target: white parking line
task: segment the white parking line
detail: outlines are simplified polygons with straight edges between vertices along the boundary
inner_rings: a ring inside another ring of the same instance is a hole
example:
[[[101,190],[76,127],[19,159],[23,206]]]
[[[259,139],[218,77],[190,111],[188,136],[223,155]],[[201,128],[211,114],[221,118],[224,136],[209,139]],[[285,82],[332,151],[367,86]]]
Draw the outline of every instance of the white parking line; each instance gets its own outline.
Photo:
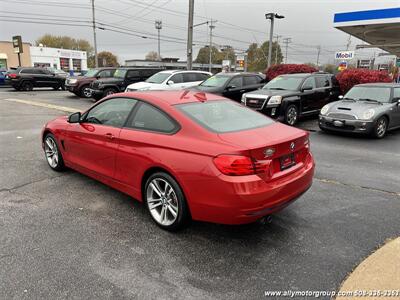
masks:
[[[62,106],[55,105],[41,102],[27,100],[8,98],[2,100],[4,101],[15,102],[25,104],[52,109],[63,111],[67,112],[72,113],[76,112],[81,111],[80,109]]]

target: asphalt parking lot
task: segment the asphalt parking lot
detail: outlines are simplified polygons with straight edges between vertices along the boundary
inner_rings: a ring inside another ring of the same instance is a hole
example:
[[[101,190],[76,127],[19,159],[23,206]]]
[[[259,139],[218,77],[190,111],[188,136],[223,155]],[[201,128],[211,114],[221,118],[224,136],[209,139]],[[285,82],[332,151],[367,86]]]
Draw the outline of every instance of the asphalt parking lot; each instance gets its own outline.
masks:
[[[360,261],[386,240],[400,235],[400,131],[392,132],[382,141],[359,137],[331,135],[320,132],[314,119],[302,122],[299,126],[311,131],[311,147],[317,165],[314,183],[311,189],[287,209],[275,215],[272,224],[263,225],[227,226],[195,222],[188,229],[176,234],[166,233],[153,224],[144,207],[127,196],[89,178],[72,171],[56,174],[47,166],[40,143],[40,131],[45,122],[66,112],[15,102],[18,99],[69,107],[85,110],[93,103],[89,100],[82,100],[65,91],[40,90],[26,93],[2,88],[0,94],[0,299],[184,299],[262,299],[265,291],[278,290],[337,290],[345,277]]]

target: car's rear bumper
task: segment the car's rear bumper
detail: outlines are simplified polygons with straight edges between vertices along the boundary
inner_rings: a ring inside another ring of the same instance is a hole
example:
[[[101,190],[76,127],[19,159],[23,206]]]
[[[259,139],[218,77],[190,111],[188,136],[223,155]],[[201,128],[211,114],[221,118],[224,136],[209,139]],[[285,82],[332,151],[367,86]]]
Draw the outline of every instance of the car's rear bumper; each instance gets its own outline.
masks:
[[[319,115],[319,128],[339,132],[352,132],[356,133],[369,134],[373,130],[375,125],[374,121],[356,120],[352,120],[336,119],[325,116]]]
[[[208,191],[206,199],[195,201],[189,203],[193,220],[198,220],[224,224],[242,224],[254,222],[263,217],[281,210],[287,206],[299,197],[311,187],[314,171],[314,160],[310,153],[305,162],[293,167],[293,170],[288,169],[286,175],[271,181],[267,181],[257,175],[241,176],[230,176],[222,175],[218,176],[217,180],[203,183],[203,199],[204,197],[204,187]],[[200,188],[193,189],[200,192]]]

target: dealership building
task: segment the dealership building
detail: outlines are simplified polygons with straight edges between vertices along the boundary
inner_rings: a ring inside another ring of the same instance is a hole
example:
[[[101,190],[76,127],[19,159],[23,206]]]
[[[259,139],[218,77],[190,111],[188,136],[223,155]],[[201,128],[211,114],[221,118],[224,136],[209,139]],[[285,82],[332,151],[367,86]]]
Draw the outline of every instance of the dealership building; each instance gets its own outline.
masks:
[[[85,51],[71,50],[68,49],[52,48],[40,46],[30,46],[31,62],[33,67],[53,67],[57,69],[60,69],[66,72],[73,70],[79,72],[82,70],[87,70],[87,55]]]
[[[355,49],[379,48],[387,52],[371,60],[359,60],[356,65],[378,69],[388,69],[395,65],[399,66],[399,60],[395,59],[400,56],[400,8],[388,8],[372,10],[335,13],[334,18],[334,27],[366,43],[357,45]],[[354,58],[357,59],[357,53]]]

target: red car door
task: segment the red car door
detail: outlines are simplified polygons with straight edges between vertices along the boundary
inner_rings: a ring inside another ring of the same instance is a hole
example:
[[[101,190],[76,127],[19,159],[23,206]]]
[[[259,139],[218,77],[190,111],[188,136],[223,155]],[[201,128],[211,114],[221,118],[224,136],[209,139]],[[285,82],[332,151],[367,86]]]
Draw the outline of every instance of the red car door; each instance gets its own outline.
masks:
[[[113,98],[96,105],[84,114],[81,123],[70,124],[67,130],[64,146],[67,155],[66,158],[71,163],[103,176],[113,178],[115,169],[115,158],[119,143],[120,132],[129,114],[135,105],[137,101],[129,98]]]

